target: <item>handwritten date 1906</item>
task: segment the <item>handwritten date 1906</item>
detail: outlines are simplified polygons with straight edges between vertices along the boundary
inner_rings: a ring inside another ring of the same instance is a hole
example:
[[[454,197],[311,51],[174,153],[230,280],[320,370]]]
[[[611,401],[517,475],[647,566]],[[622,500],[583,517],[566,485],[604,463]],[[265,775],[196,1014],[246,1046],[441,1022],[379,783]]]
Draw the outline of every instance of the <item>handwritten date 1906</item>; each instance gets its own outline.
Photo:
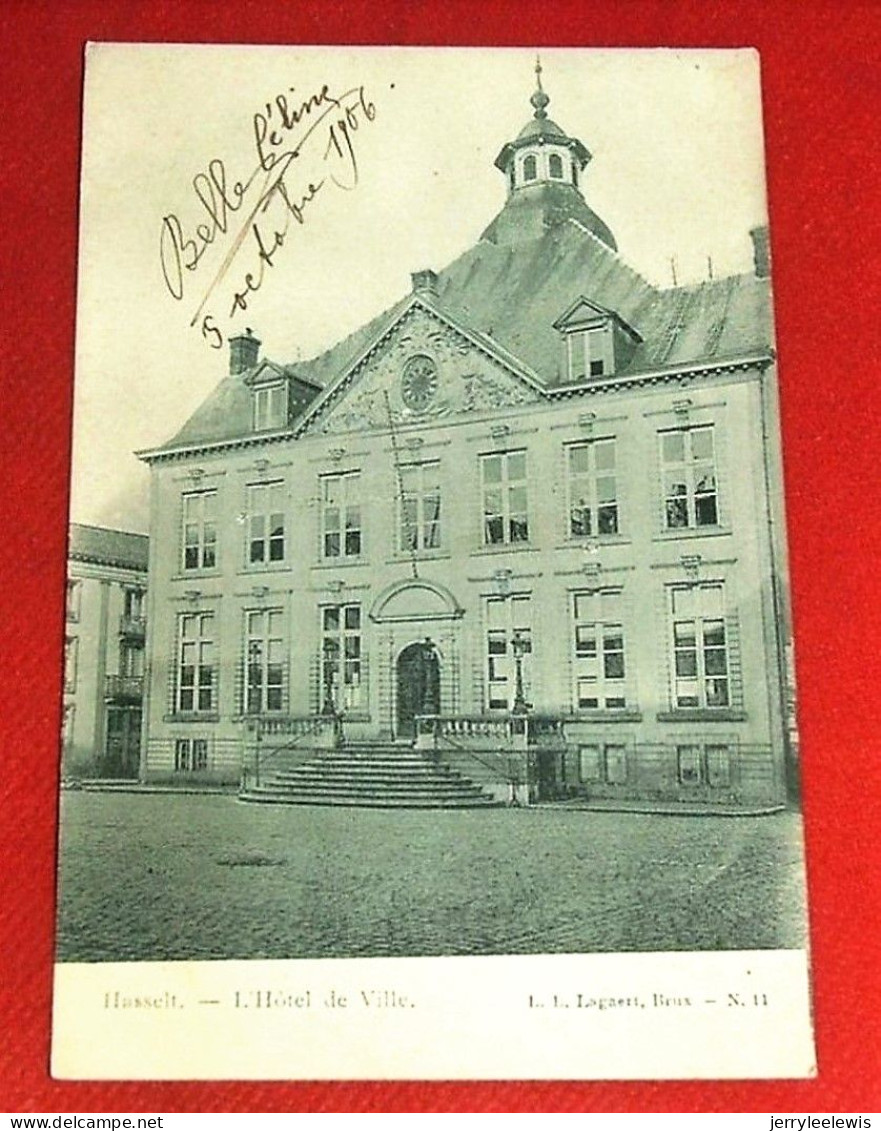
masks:
[[[326,83],[299,103],[280,93],[253,116],[254,142],[258,163],[246,180],[229,180],[224,162],[216,157],[191,182],[202,220],[188,231],[175,212],[163,216],[159,249],[160,265],[165,286],[173,300],[184,298],[186,274],[195,274],[206,251],[230,232],[237,213],[243,211],[221,266],[206,291],[189,324],[200,325],[203,337],[214,348],[222,348],[223,336],[212,313],[204,313],[209,300],[241,252],[256,253],[255,269],[244,274],[242,286],[233,292],[228,318],[247,308],[249,297],[260,288],[267,268],[274,266],[274,254],[284,245],[290,223],[305,224],[307,209],[327,183],[351,192],[358,184],[359,173],[354,136],[360,125],[374,121],[377,110],[360,85],[336,97]],[[306,146],[313,162],[307,164],[312,173],[291,184],[298,160],[306,156]],[[281,205],[281,212],[269,212],[274,205]],[[322,140],[326,143],[322,152],[315,144]],[[316,161],[323,175],[316,175]]]

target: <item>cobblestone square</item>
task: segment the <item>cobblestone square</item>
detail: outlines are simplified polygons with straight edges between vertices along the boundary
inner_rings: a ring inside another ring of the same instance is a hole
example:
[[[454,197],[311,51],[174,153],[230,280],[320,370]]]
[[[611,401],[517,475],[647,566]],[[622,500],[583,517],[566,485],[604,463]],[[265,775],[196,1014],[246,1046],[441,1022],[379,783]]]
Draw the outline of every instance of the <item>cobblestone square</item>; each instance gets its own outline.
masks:
[[[471,811],[396,811],[244,805],[227,795],[148,795],[68,792],[62,798],[58,959],[100,961],[554,953],[800,947],[805,942],[800,816],[793,812],[754,818],[680,817],[542,809]]]

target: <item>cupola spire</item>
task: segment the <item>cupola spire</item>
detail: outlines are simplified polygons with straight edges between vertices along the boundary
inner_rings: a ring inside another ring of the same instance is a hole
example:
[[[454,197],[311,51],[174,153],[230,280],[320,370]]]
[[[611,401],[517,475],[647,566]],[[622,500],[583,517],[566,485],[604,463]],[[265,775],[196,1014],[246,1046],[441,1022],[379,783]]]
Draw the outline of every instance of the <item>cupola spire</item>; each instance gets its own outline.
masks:
[[[495,166],[505,175],[508,196],[505,208],[484,233],[483,238],[495,241],[531,238],[569,219],[575,220],[609,247],[616,251],[615,239],[608,227],[587,205],[581,189],[582,175],[592,156],[581,140],[570,135],[548,116],[549,97],[542,84],[543,69],[540,56],[535,56],[535,88],[529,100],[533,113],[516,137],[504,145],[495,160]]]
[[[541,120],[547,117],[546,108],[551,100],[543,88],[541,79],[542,71],[540,56],[536,55],[536,60],[535,69],[537,88],[530,98],[530,102],[534,109],[534,118]]]

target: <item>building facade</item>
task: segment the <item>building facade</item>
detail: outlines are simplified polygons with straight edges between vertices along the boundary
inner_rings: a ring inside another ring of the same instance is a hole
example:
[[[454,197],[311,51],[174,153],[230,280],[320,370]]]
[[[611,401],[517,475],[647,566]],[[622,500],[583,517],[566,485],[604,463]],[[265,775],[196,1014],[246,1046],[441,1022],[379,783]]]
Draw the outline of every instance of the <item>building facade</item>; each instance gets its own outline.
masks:
[[[409,742],[467,766],[476,778],[504,777],[517,800],[663,801],[701,807],[775,805],[784,791],[784,555],[776,389],[766,232],[754,232],[755,273],[665,289],[652,286],[622,260],[611,231],[584,199],[588,150],[547,117],[548,97],[538,83],[528,124],[497,156],[508,196],[477,244],[443,271],[417,270],[409,294],[356,333],[313,360],[284,366],[262,358],[251,331],[231,340],[229,374],[170,442],[142,455],[152,471],[147,724],[141,774],[146,779],[237,781],[255,736],[276,735],[283,746],[321,735],[321,721],[333,719],[338,742]],[[487,756],[520,751],[515,772]]]
[[[136,778],[139,773],[146,632],[145,611],[149,538],[145,535],[73,523],[70,530],[65,629],[62,752],[62,774],[66,776],[117,778]]]

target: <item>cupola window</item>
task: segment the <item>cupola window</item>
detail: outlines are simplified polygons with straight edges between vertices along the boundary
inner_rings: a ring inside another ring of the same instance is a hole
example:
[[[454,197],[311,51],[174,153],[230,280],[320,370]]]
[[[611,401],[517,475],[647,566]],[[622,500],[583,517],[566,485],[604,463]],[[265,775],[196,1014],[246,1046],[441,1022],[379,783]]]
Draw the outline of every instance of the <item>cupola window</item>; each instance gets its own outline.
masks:
[[[553,153],[549,157],[549,173],[551,178],[562,179],[564,175],[562,159],[559,154]]]
[[[530,154],[524,159],[523,166],[523,173],[524,181],[533,181],[537,179],[537,160],[534,154]]]

